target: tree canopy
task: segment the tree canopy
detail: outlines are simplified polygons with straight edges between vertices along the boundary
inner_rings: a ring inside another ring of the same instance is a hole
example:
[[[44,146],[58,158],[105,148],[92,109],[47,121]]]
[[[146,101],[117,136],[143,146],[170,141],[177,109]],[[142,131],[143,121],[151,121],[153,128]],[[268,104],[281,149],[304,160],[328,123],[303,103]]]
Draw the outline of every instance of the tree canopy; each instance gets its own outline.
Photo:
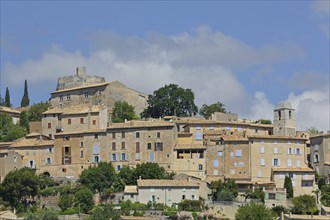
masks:
[[[28,91],[27,80],[25,80],[24,87],[24,92],[21,102],[21,107],[29,106],[30,99],[29,98]]]
[[[12,106],[11,103],[10,99],[10,95],[8,87],[6,87],[5,100],[5,106],[7,107],[11,107]]]
[[[144,117],[153,117],[155,118],[167,116],[190,116],[196,113],[198,109],[194,102],[195,97],[193,91],[190,89],[186,89],[182,88],[175,84],[170,84],[164,86],[153,92],[153,95],[148,95],[148,102],[149,106],[144,111],[141,115]]]
[[[201,115],[205,118],[207,119],[210,118],[213,113],[218,112],[226,113],[225,105],[219,102],[209,105],[205,104],[200,108],[199,113]]]
[[[316,201],[314,197],[309,195],[305,195],[307,194],[292,198],[292,202],[293,206],[292,210],[291,210],[293,214],[314,214],[318,212],[318,209],[316,205]]]
[[[26,135],[26,130],[22,127],[20,125],[16,124],[13,123],[12,117],[5,113],[0,113],[0,141],[12,141],[22,137]]]
[[[111,188],[115,178],[115,171],[111,163],[99,162],[98,166],[92,167],[90,167],[82,172],[79,180],[82,185],[84,185],[94,192],[102,193],[105,189],[107,189]]]
[[[6,175],[1,185],[1,190],[0,194],[3,201],[7,201],[13,208],[18,208],[22,204],[27,204],[27,199],[31,196],[33,197],[37,195],[39,187],[39,183],[38,178],[34,173],[34,171],[26,167],[20,169],[11,171]]]
[[[272,211],[272,210],[268,208],[263,204],[261,204],[252,202],[241,206],[240,206],[235,215],[235,219],[238,220],[262,220],[266,219],[268,220],[272,220],[277,218],[277,214]]]
[[[112,116],[112,122],[117,123],[126,121],[125,120],[125,119],[128,120],[138,119],[139,118],[135,113],[134,107],[127,102],[125,101],[116,101],[114,105]]]
[[[94,206],[93,193],[90,189],[84,186],[83,186],[79,189],[78,189],[74,196],[74,206],[79,210],[85,213],[88,213],[93,207]]]
[[[272,124],[272,121],[268,119],[260,119],[256,122],[262,124],[270,124],[268,125]]]
[[[236,183],[232,180],[225,180],[224,182],[221,180],[217,180],[219,181],[212,181],[211,184],[210,188],[212,191],[213,200],[231,201],[238,196],[238,188]]]
[[[292,180],[289,176],[285,176],[284,184],[284,188],[286,188],[287,194],[287,198],[292,198],[293,196],[293,189]]]

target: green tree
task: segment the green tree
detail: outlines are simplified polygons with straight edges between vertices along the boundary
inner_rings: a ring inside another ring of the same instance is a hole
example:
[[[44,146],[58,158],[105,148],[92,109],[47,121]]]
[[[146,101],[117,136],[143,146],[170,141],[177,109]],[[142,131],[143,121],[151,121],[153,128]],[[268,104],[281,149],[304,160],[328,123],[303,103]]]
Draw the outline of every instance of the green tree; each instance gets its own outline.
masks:
[[[0,106],[5,106],[5,102],[3,98],[2,98],[0,94]]]
[[[5,100],[5,106],[7,107],[11,107],[10,95],[8,87],[6,87]]]
[[[205,118],[207,119],[210,118],[213,113],[218,112],[226,113],[225,105],[219,102],[215,103],[210,105],[204,104],[203,105],[199,111],[200,115],[201,115]]]
[[[289,176],[285,176],[284,184],[284,188],[286,189],[287,194],[287,198],[292,198],[293,196],[293,189],[292,180]]]
[[[29,106],[30,99],[29,98],[28,91],[27,80],[25,80],[24,87],[24,92],[21,103],[21,107]]]
[[[272,123],[272,121],[268,119],[260,119],[256,122],[259,122],[261,124],[267,124],[271,125]]]
[[[62,211],[64,211],[72,207],[73,203],[73,195],[69,193],[61,193],[60,196],[59,200],[58,205]]]
[[[24,128],[20,127],[18,124],[14,125],[12,119],[8,114],[4,113],[0,113],[0,141],[12,141],[22,137],[25,136],[26,132]]]
[[[39,186],[40,190],[47,189],[45,188],[52,187],[58,185],[52,178],[44,174],[39,174],[38,177]]]
[[[291,199],[293,206],[292,210],[291,210],[293,214],[316,214],[318,211],[315,198],[313,196],[307,195],[305,195],[307,194],[296,197],[294,197]]]
[[[312,135],[316,135],[319,134],[319,130],[314,126],[307,128],[307,131],[311,133]]]
[[[320,199],[322,204],[325,206],[330,207],[330,184],[326,184],[322,186],[321,189],[321,199]]]
[[[160,164],[156,163],[146,162],[148,163],[137,164],[137,165],[134,171],[135,183],[137,182],[135,181],[141,177],[143,179],[173,179],[173,178],[175,174],[173,173],[167,173],[163,167],[162,167],[158,165]]]
[[[317,182],[319,190],[320,189],[326,184],[326,181],[324,177],[320,177]]]
[[[40,210],[34,213],[30,213],[25,219],[26,220],[58,220],[58,216],[56,212],[55,211],[50,209],[45,209],[47,210]]]
[[[186,89],[182,88],[175,84],[169,84],[171,85],[166,85],[153,92],[153,95],[148,95],[148,102],[149,106],[144,111],[141,115],[144,117],[153,117],[155,118],[167,116],[190,116],[196,113],[198,109],[194,102],[195,97],[193,91],[190,89]]]
[[[112,122],[117,123],[126,121],[125,120],[125,119],[128,120],[138,119],[139,118],[135,113],[134,107],[127,102],[125,101],[116,101],[114,105],[112,116]]]
[[[8,141],[13,141],[20,138],[25,136],[27,132],[26,131],[25,129],[17,124],[13,125],[12,125],[8,131],[6,135],[7,136],[5,136],[1,139],[6,142],[6,141],[10,142]]]
[[[286,214],[289,213],[289,210],[285,207],[281,205],[277,206],[271,208],[273,212],[277,214],[278,216],[279,217],[280,217],[282,212]]]
[[[88,213],[93,207],[94,206],[93,193],[90,189],[84,186],[83,186],[75,193],[74,198],[74,206],[79,210],[84,213]]]
[[[212,181],[211,184],[210,189],[212,190],[212,194],[213,200],[220,200],[227,199],[227,201],[231,198],[233,199],[237,197],[238,195],[238,188],[236,183],[232,180],[225,180],[224,182],[221,180],[217,180],[219,181]],[[230,195],[231,194],[233,195]]]
[[[202,202],[199,200],[184,200],[178,204],[178,207],[179,211],[184,211],[197,212],[201,212],[202,210]]]
[[[19,205],[23,204],[27,204],[27,198],[33,197],[37,195],[39,188],[38,179],[36,175],[35,177],[34,171],[25,167],[20,169],[9,172],[5,177],[1,186],[1,190],[0,194],[3,201],[7,201],[13,208],[18,208]]]
[[[258,199],[262,202],[264,203],[265,199],[265,194],[261,188],[257,189],[253,190],[255,191],[249,190],[251,189],[246,190],[245,195],[244,193],[245,201],[249,198],[250,199]]]
[[[90,219],[91,220],[112,219],[115,219],[119,217],[120,215],[120,213],[116,210],[114,209],[112,204],[105,204],[103,205],[97,206],[93,211],[91,216]]]
[[[118,174],[119,178],[123,180],[126,186],[127,185],[135,185],[136,183],[136,176],[138,175],[135,175],[135,169],[133,168],[128,167],[130,166],[123,166],[120,170]]]
[[[19,122],[21,127],[22,127],[27,131],[29,131],[29,120],[27,111],[22,111],[24,112],[21,112],[20,116],[20,120]]]
[[[41,102],[36,104],[35,104],[31,106],[31,107],[28,111],[28,116],[29,122],[34,121],[41,121],[42,119],[42,113],[48,110],[51,106],[52,105],[48,102]]]
[[[87,187],[95,193],[96,192],[100,193],[104,192],[105,189],[109,189],[112,185],[116,176],[114,168],[110,163],[101,162],[97,165],[99,166],[91,167],[90,167],[82,172],[79,180],[81,184]]]
[[[235,215],[235,219],[238,220],[275,220],[277,217],[276,213],[275,213],[270,209],[268,208],[263,204],[256,203],[252,202],[239,207]]]

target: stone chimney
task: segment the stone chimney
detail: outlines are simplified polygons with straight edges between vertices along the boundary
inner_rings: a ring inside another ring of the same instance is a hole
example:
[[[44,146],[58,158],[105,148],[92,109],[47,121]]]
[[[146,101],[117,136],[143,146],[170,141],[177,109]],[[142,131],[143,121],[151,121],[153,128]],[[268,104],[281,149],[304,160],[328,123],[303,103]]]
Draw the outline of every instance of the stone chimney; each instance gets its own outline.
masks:
[[[77,67],[76,70],[76,75],[78,76],[82,76],[86,75],[86,67]]]

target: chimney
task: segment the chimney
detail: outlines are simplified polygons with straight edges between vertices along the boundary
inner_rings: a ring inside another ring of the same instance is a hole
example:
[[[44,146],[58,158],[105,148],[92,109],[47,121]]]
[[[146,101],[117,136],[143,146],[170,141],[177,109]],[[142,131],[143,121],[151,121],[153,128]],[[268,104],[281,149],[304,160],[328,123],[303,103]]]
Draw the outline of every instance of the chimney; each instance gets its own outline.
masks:
[[[76,70],[76,75],[78,76],[82,76],[86,75],[86,67],[77,67]]]

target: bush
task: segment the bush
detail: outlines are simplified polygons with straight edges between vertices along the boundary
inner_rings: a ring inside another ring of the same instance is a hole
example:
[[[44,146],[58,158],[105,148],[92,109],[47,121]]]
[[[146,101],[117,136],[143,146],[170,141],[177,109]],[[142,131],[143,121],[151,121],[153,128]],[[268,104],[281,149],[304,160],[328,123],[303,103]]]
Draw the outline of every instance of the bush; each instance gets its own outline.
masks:
[[[317,205],[316,207],[316,202],[314,197],[309,195],[303,195],[296,197],[292,198],[293,207],[291,210],[293,214],[317,214],[318,212]]]
[[[58,205],[62,211],[64,211],[72,207],[73,203],[73,195],[65,193],[66,194],[61,194],[59,200]]]
[[[320,177],[317,182],[318,186],[319,190],[320,189],[325,185],[326,185],[326,179],[325,181],[324,177]]]
[[[56,212],[52,210],[48,209],[44,210],[41,210],[34,213],[30,213],[25,219],[26,220],[58,220],[58,216]]]
[[[272,211],[275,212],[279,217],[283,211],[284,214],[285,213],[289,213],[289,210],[283,206],[281,205],[273,207],[272,206]]]
[[[276,217],[276,213],[274,213],[271,209],[267,208],[264,204],[260,204],[252,202],[245,205],[241,206],[240,206],[235,215],[235,219],[238,220],[256,220],[275,219]]]
[[[93,193],[90,189],[84,186],[83,186],[75,193],[74,198],[74,206],[79,210],[84,213],[88,213],[93,207],[94,206]]]
[[[185,200],[181,202],[178,205],[178,207],[179,211],[183,211],[198,212],[202,211],[202,205],[201,201],[197,200]]]

